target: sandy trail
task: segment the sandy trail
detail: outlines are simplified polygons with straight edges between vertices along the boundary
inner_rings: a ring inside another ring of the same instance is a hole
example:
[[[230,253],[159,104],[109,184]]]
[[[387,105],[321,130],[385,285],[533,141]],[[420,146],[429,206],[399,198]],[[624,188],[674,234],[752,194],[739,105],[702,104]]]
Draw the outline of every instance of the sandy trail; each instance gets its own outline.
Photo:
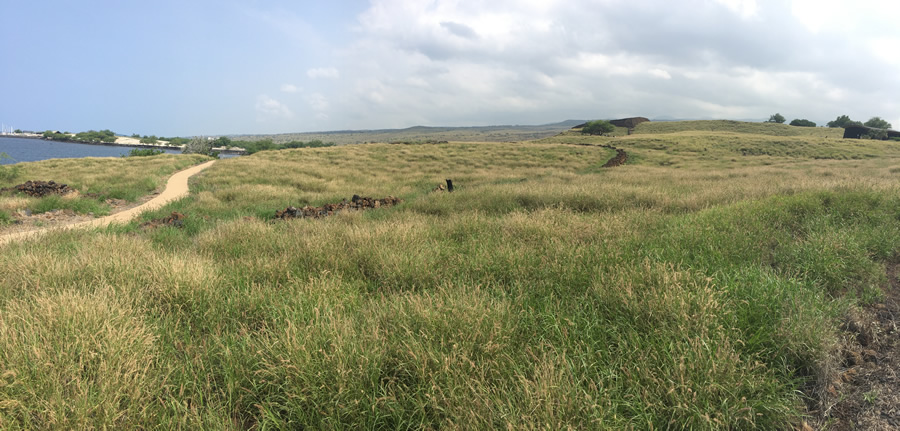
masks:
[[[212,165],[216,160],[212,160],[175,173],[169,178],[163,191],[156,197],[140,206],[104,217],[88,221],[50,228],[22,232],[18,232],[0,236],[0,245],[16,240],[39,236],[49,231],[67,230],[79,228],[87,228],[104,227],[112,223],[126,223],[144,211],[154,210],[172,201],[188,194],[188,179]]]

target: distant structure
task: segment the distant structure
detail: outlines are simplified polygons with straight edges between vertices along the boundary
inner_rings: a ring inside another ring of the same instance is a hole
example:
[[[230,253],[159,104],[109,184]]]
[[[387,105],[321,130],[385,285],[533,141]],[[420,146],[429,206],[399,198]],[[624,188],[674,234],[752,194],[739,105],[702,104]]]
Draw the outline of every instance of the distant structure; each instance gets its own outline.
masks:
[[[1,125],[0,126],[0,135],[12,135],[14,130],[12,126],[8,126],[4,124],[3,124]]]
[[[613,120],[609,120],[609,124],[610,123],[617,127],[622,127],[628,129],[628,134],[630,135],[638,124],[645,122],[649,122],[650,120],[644,117],[630,117],[628,118],[619,119]],[[584,128],[588,123],[584,123],[573,127],[573,129],[577,129]]]
[[[613,120],[608,121],[614,125],[618,127],[622,127],[627,128],[630,130],[635,128],[639,124],[645,122],[649,122],[650,120],[644,117],[632,117],[628,118]]]
[[[879,131],[884,129],[873,128],[861,125],[852,125],[845,127],[843,138],[846,139],[860,139],[864,135],[868,134],[872,131]],[[900,131],[886,129],[888,139],[889,138],[900,137]]]

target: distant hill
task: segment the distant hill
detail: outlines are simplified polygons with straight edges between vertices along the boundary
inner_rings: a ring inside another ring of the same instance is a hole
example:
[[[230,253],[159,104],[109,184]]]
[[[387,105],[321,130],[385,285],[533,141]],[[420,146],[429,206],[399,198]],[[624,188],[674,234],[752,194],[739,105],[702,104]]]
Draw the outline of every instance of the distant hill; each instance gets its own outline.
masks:
[[[354,130],[257,135],[230,135],[231,140],[252,140],[271,139],[276,143],[318,140],[335,143],[340,145],[373,142],[411,142],[432,140],[445,141],[486,142],[504,142],[540,139],[552,136],[585,122],[585,120],[567,120],[562,122],[540,125],[506,125],[471,127],[443,127],[417,126],[404,129]]]

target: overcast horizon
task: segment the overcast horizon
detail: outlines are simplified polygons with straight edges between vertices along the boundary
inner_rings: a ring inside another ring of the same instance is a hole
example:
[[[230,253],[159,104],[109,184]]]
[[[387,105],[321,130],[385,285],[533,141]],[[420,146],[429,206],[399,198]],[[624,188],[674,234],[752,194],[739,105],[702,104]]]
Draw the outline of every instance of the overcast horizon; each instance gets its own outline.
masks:
[[[0,107],[0,122],[20,129],[76,131],[110,129],[118,133],[167,136],[294,133],[338,130],[399,129],[415,126],[539,125],[563,121],[640,116],[651,118],[765,120],[773,113],[824,123],[844,114],[861,122],[877,115],[900,127],[900,29],[891,19],[900,15],[900,4],[872,0],[838,1],[689,0],[685,1],[524,0],[464,1],[355,0],[331,2],[253,1],[166,1],[133,3],[4,0],[4,25],[0,27],[0,49],[5,60],[0,75],[4,95]]]

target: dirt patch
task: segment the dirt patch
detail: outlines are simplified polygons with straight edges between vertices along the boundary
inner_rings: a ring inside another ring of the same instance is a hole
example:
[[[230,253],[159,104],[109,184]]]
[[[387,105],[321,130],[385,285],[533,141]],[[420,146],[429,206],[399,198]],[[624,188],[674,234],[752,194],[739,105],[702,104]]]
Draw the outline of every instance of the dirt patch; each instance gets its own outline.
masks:
[[[623,165],[627,162],[627,154],[623,149],[614,148],[617,153],[614,157],[605,163],[602,167],[607,168],[615,167]]]
[[[0,227],[0,236],[15,233],[32,231],[69,225],[75,223],[87,222],[96,219],[93,213],[83,214],[78,214],[70,210],[54,210],[37,214],[28,209],[21,209],[11,213],[13,223]],[[112,215],[135,208],[151,200],[160,194],[157,191],[134,202],[117,199],[107,199],[103,201],[110,206],[110,211]],[[67,198],[77,195],[77,191],[64,196]]]
[[[848,315],[842,327],[848,335],[843,347],[842,368],[826,389],[823,403],[826,407],[819,425],[829,430],[900,430],[900,340],[898,325],[900,318],[900,281],[898,277],[900,262],[894,262],[887,265],[887,274],[890,281],[883,302],[873,304]]]
[[[167,226],[179,228],[183,227],[186,215],[178,212],[172,212],[170,215],[165,217],[151,220],[140,225],[140,229],[152,229],[163,226]]]
[[[343,211],[355,211],[379,208],[392,206],[401,203],[401,199],[391,196],[379,199],[354,195],[350,201],[344,200],[338,203],[328,204],[318,207],[304,206],[306,207],[298,208],[292,206],[285,209],[276,211],[275,218],[283,220],[297,218],[321,218],[335,215]]]

